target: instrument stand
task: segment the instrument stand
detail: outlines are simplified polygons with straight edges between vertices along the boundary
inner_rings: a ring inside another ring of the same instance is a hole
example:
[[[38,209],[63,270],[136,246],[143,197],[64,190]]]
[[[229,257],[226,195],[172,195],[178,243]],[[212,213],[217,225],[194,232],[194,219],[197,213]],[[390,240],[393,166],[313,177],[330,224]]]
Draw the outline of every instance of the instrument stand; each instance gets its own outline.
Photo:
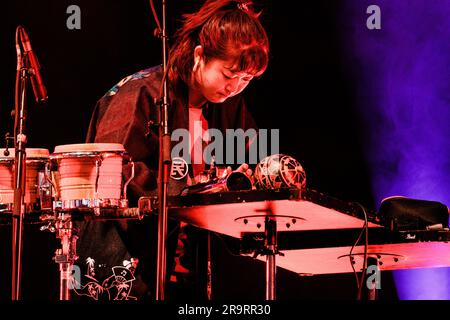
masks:
[[[26,210],[25,206],[26,174],[26,147],[27,143],[26,128],[27,111],[26,109],[27,85],[29,79],[37,102],[41,102],[47,100],[47,94],[39,73],[39,64],[32,50],[27,33],[21,25],[16,28],[16,45],[17,61],[15,91],[14,116],[14,139],[15,155],[14,193],[12,223],[12,300],[19,300],[21,293],[21,272],[23,236],[23,222]]]
[[[167,70],[168,72],[168,56],[169,52],[168,39],[166,24],[166,1],[162,0],[162,28],[155,30],[155,35],[160,38],[162,42],[163,74],[160,102],[159,127],[159,150],[158,173],[158,196],[159,200],[158,221],[158,236],[156,282],[155,296],[156,300],[165,300],[166,280],[167,233],[168,213],[168,186],[170,174],[171,162],[171,151],[170,153],[171,142],[169,128],[169,92]]]
[[[73,224],[70,215],[59,218],[53,223],[51,222],[48,226],[42,227],[41,230],[47,229],[51,232],[56,232],[56,237],[61,240],[61,248],[56,250],[53,260],[59,264],[60,276],[60,300],[70,300],[70,294],[69,290],[73,288],[75,285],[72,275],[73,264],[79,258],[76,254],[76,245],[78,237],[76,228],[73,228]]]
[[[25,132],[26,107],[25,105],[26,101],[27,83],[30,76],[30,71],[26,68],[22,68],[17,72],[20,77],[20,99],[17,91],[17,100],[21,100],[19,104],[16,100],[15,115],[15,127],[17,126],[15,133],[15,165],[14,188],[14,201],[12,225],[12,300],[20,300],[21,288],[21,267],[23,239],[23,221],[25,213],[25,205],[24,201],[26,176],[26,147],[27,139]]]
[[[277,223],[274,216],[267,216],[265,219],[265,232],[264,247],[263,249],[266,256],[266,300],[276,300],[276,254],[278,254],[277,245]]]
[[[243,220],[244,224],[249,223],[249,219],[255,219],[253,223],[257,222],[259,228],[261,224],[257,221],[263,218],[264,220],[264,243],[261,248],[256,250],[254,257],[255,259],[258,254],[265,255],[266,259],[265,294],[266,300],[276,300],[276,254],[283,256],[284,254],[278,251],[277,234],[277,224],[276,215],[265,215],[267,216],[263,216],[245,217],[237,219],[239,220]]]
[[[207,230],[207,254],[206,252],[207,258],[207,268],[206,275],[207,273],[206,282],[206,297],[208,301],[212,301],[212,279],[211,252],[211,232]]]
[[[259,230],[262,224],[262,219],[264,222],[264,243],[261,248],[255,250],[254,259],[259,255],[266,255],[266,277],[265,281],[266,293],[266,300],[276,300],[276,255],[284,256],[284,254],[278,251],[277,232],[277,223],[286,223],[286,228],[289,229],[291,225],[290,223],[295,224],[297,219],[303,219],[297,217],[281,215],[274,215],[272,210],[270,207],[262,211],[269,213],[268,215],[246,216],[235,219],[235,221],[241,221],[245,224],[251,223],[256,225]]]

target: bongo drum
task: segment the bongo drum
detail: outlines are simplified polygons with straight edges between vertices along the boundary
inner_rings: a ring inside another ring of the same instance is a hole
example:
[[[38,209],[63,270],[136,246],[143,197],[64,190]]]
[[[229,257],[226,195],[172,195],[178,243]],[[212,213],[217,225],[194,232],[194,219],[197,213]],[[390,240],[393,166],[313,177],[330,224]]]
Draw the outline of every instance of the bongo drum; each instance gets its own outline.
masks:
[[[28,213],[33,211],[52,210],[51,188],[50,184],[46,181],[45,174],[46,167],[49,160],[49,153],[48,149],[32,148],[26,148],[26,177],[24,199],[25,206]],[[7,157],[4,154],[5,149],[0,149],[0,212],[13,212],[14,195],[15,157],[11,152]],[[14,148],[10,150],[14,153]]]
[[[108,143],[89,143],[85,144],[73,144],[56,146],[54,152],[50,156],[52,179],[55,190],[55,208],[64,210],[90,208],[124,208],[128,207],[128,202],[126,196],[126,189],[128,184],[134,176],[134,165],[122,144]],[[125,163],[132,166],[130,179],[123,183],[122,177],[122,168]]]

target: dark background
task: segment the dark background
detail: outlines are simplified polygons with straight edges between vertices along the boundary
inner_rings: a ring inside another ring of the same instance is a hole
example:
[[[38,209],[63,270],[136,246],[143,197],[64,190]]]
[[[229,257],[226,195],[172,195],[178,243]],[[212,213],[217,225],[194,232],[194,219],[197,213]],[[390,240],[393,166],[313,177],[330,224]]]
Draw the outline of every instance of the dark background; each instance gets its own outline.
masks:
[[[347,72],[352,66],[343,57],[342,40],[348,31],[339,24],[341,9],[339,0],[302,1],[298,8],[290,7],[286,1],[260,1],[264,10],[261,19],[271,39],[271,54],[269,68],[261,78],[253,81],[244,93],[250,109],[261,128],[280,128],[280,151],[296,158],[306,168],[307,186],[346,201],[358,201],[370,209],[377,209],[373,199],[362,149],[363,138],[357,115],[352,89],[356,80],[349,77]],[[1,37],[0,136],[12,131],[13,121],[9,116],[13,106],[16,59],[14,38],[17,25],[22,24],[28,32],[33,47],[42,67],[41,71],[48,90],[49,100],[45,106],[36,106],[32,98],[28,102],[28,147],[47,148],[51,153],[56,145],[84,142],[91,113],[96,102],[107,90],[124,77],[137,71],[161,63],[160,42],[151,35],[155,26],[147,0],[45,1],[18,0],[8,3],[2,20]],[[27,226],[25,230],[23,296],[28,299],[39,298],[58,299],[58,266],[51,260],[56,244],[53,234],[40,232],[38,226]],[[218,259],[213,289],[215,298],[264,298],[264,264],[229,255],[221,241],[214,240]],[[280,270],[278,282],[280,299],[353,299],[355,295],[355,283],[353,275],[332,275],[301,278],[293,273]],[[9,299],[10,227],[0,227],[1,253],[0,298]],[[169,35],[178,27],[181,12],[192,12],[200,6],[201,1],[168,1]],[[66,8],[73,3],[81,7],[81,30],[68,30]],[[381,298],[396,298],[390,273],[383,273]]]

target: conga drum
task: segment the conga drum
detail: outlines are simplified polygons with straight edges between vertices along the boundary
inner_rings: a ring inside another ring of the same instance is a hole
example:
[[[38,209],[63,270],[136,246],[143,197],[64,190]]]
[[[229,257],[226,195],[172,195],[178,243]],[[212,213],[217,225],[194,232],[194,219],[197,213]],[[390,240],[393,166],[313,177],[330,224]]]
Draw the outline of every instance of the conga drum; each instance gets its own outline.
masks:
[[[134,165],[122,144],[108,143],[87,143],[85,144],[73,144],[56,146],[54,152],[50,156],[50,161],[52,165],[52,181],[54,182],[55,194],[55,207],[59,209],[65,210],[89,208],[125,208],[129,205],[126,196],[126,189],[128,184],[134,176]],[[124,163],[132,166],[132,173],[130,177],[127,181],[123,182],[122,175],[122,170]]]
[[[51,210],[52,206],[51,199],[51,188],[45,177],[46,166],[49,160],[49,153],[48,149],[32,148],[26,148],[26,176],[24,200],[26,212],[32,212],[44,210]],[[15,157],[13,153],[15,149],[9,149],[13,152],[6,156],[4,154],[5,149],[0,149],[0,211],[5,212],[12,212],[14,200],[14,185],[15,167],[14,163]]]

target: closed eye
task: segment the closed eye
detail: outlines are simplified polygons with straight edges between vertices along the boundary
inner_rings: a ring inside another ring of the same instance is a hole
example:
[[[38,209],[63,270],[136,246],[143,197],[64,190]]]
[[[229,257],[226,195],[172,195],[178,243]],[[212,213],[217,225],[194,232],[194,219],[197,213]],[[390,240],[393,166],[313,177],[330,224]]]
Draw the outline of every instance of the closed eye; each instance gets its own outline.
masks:
[[[242,78],[243,81],[248,82],[252,80],[253,78],[253,76],[250,76]],[[233,79],[237,77],[238,76],[232,76],[234,77],[229,76],[224,73],[223,72],[223,77],[226,79]]]

